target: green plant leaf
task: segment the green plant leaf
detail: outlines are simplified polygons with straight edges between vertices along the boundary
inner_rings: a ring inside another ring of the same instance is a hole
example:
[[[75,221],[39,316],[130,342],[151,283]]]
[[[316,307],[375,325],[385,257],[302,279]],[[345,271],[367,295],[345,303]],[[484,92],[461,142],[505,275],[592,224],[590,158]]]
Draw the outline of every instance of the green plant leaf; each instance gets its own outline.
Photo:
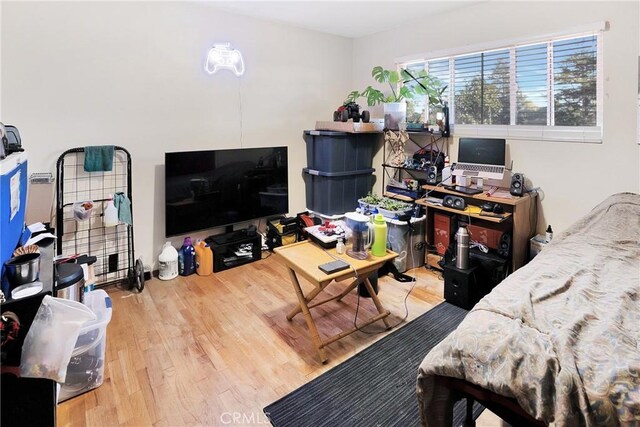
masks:
[[[399,101],[403,99],[407,99],[413,98],[413,91],[407,86],[402,86],[400,89],[398,98]]]
[[[359,92],[357,91],[354,91],[350,92],[345,101],[344,104],[346,104],[350,102],[356,102],[357,98],[358,98],[361,96]]]
[[[389,78],[388,79],[389,83],[395,85],[399,83],[400,81],[400,76],[398,72],[396,71],[388,71]]]
[[[377,81],[383,84],[386,80],[385,79],[385,71],[381,66],[377,66],[372,69],[372,77]],[[388,76],[388,72],[387,70],[387,74]]]

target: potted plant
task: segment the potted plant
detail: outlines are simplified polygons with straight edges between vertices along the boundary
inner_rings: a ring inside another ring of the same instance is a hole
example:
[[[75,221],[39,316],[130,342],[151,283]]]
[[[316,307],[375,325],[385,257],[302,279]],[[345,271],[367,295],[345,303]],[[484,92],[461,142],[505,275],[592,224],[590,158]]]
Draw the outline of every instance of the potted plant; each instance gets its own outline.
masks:
[[[388,218],[393,219],[397,218],[405,214],[410,214],[413,209],[413,205],[411,204],[390,198],[384,197],[378,207],[378,213],[380,213],[384,216]]]
[[[379,196],[374,192],[369,192],[366,196],[358,200],[359,206],[364,213],[377,213],[378,205],[382,202],[383,198]]]
[[[372,76],[377,82],[389,85],[391,92],[387,97],[381,90],[368,86],[363,92],[353,91],[347,96],[347,102],[353,102],[360,97],[365,97],[369,106],[384,103],[385,128],[395,130],[399,129],[399,124],[406,121],[406,100],[419,96],[426,96],[430,104],[442,104],[442,96],[447,86],[443,87],[438,79],[430,77],[425,70],[412,73],[405,69],[399,71],[383,69],[380,65],[372,68]]]

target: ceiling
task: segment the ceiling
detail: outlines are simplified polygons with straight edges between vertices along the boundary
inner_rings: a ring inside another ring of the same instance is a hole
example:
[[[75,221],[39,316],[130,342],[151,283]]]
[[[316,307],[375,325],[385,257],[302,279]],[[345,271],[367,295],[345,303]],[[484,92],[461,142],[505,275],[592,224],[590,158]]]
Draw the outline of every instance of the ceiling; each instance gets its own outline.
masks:
[[[455,0],[389,1],[353,0],[343,1],[291,1],[210,1],[206,3],[212,7],[229,12],[287,24],[294,26],[331,34],[352,38],[356,38],[391,29],[400,26],[408,20],[412,20],[423,17],[428,17],[468,6],[472,4],[488,0],[479,0],[459,1]]]

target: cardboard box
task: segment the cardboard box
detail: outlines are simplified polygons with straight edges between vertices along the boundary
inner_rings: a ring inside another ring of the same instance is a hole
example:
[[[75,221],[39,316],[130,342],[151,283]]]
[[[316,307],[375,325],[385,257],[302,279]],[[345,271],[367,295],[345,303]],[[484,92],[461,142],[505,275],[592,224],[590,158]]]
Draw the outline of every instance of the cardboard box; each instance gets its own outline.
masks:
[[[374,121],[374,119],[369,123],[356,122],[350,121],[346,122],[324,121],[317,121],[315,128],[317,130],[328,130],[352,133],[369,132],[382,132],[384,129],[384,125],[383,121]]]

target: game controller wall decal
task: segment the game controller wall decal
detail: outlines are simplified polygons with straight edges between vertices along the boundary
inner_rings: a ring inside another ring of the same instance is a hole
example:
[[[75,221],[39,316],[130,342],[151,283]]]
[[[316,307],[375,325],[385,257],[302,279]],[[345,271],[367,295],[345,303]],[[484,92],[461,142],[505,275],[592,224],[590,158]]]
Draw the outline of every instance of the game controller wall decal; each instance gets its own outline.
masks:
[[[245,67],[242,55],[239,50],[231,48],[230,43],[216,43],[208,52],[205,69],[209,74],[213,74],[221,70],[230,70],[238,77],[244,75]]]

